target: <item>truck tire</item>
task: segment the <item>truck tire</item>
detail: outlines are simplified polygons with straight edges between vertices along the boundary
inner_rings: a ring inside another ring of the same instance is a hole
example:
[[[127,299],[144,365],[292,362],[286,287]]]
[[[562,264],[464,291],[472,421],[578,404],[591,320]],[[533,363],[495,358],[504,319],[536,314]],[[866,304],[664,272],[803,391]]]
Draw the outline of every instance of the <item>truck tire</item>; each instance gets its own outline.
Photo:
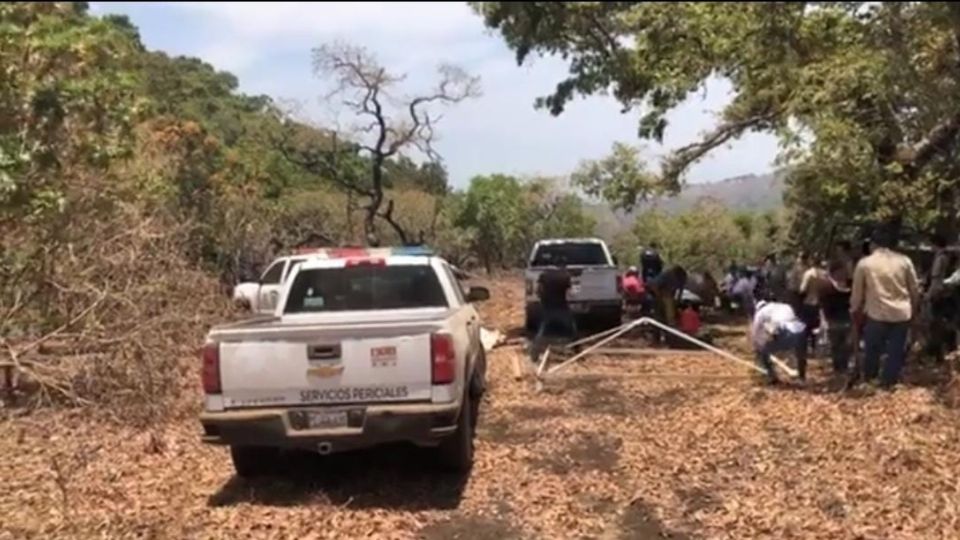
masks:
[[[474,423],[478,410],[475,406],[476,401],[471,398],[469,390],[464,394],[464,399],[459,416],[455,433],[443,440],[438,448],[438,459],[442,468],[447,471],[455,473],[466,473],[470,471],[473,462],[474,444]]]
[[[232,461],[237,475],[243,478],[253,478],[267,475],[274,472],[277,462],[278,452],[275,448],[252,446],[237,446],[231,445],[230,449]]]

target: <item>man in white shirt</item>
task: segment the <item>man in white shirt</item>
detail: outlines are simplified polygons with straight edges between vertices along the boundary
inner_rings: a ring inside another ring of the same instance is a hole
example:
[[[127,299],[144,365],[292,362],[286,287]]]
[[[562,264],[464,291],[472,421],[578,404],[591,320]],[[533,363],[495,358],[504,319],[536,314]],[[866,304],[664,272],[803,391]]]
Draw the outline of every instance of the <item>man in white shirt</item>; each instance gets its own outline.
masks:
[[[792,307],[785,303],[760,301],[757,305],[757,309],[751,327],[751,338],[758,362],[766,369],[769,382],[775,385],[778,381],[770,357],[775,352],[793,351],[796,356],[798,375],[801,380],[805,380],[806,366],[806,360],[805,325],[796,315]]]

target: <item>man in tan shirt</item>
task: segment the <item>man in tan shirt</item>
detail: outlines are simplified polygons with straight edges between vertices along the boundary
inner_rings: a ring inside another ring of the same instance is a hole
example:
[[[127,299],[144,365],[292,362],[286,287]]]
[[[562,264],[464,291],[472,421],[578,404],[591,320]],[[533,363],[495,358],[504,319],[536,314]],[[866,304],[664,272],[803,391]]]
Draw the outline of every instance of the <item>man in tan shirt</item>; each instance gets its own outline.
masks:
[[[873,241],[876,248],[870,255],[860,260],[854,271],[851,299],[851,310],[855,320],[865,319],[863,328],[864,348],[864,375],[867,380],[875,379],[879,373],[881,355],[885,352],[886,358],[880,380],[882,386],[891,387],[899,381],[906,354],[906,342],[911,320],[917,315],[920,297],[917,275],[912,261],[904,255],[893,251],[898,235],[895,227],[889,225],[879,230]]]

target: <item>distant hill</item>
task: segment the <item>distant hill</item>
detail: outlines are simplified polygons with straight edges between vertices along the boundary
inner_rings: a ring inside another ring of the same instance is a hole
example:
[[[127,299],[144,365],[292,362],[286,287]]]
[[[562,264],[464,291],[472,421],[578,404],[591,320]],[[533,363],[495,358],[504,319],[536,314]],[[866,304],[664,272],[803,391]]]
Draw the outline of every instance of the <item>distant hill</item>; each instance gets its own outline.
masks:
[[[658,208],[669,213],[681,212],[692,208],[700,199],[712,199],[732,210],[743,210],[761,212],[778,208],[782,205],[785,175],[783,171],[764,174],[752,174],[730,178],[715,182],[688,185],[679,195],[646,203],[629,213],[612,212],[607,205],[601,203],[587,206],[598,222],[599,232],[609,232],[627,224],[632,224],[638,213],[653,208]]]
[[[766,211],[775,209],[782,205],[782,197],[784,189],[784,173],[780,171],[761,175],[753,174],[735,177],[716,182],[688,185],[678,196],[664,199],[645,205],[641,209],[657,207],[668,212],[684,211],[693,206],[698,200],[706,198],[713,199],[732,210]]]

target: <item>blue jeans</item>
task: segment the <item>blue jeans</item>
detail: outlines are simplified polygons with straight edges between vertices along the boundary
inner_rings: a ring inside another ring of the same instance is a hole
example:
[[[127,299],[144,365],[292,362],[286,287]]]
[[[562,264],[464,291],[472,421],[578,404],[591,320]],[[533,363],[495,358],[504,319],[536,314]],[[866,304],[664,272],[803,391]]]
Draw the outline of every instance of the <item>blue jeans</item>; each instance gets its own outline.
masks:
[[[756,354],[758,361],[767,372],[768,378],[772,381],[777,380],[770,356],[774,353],[779,352],[794,352],[797,362],[797,369],[799,378],[805,379],[807,357],[805,331],[797,332],[782,331],[765,344]]]
[[[886,386],[891,386],[899,382],[906,355],[906,343],[909,327],[909,322],[886,322],[867,319],[864,326],[864,376],[866,380],[876,379],[879,373],[881,385]],[[880,373],[880,356],[886,353],[886,361],[883,365],[882,373]]]
[[[577,330],[575,318],[570,309],[554,309],[544,308],[541,314],[540,324],[536,333],[532,340],[530,348],[531,360],[536,363],[539,359],[542,340],[547,335],[549,330],[556,332],[560,332],[560,335],[575,341],[577,334]]]

